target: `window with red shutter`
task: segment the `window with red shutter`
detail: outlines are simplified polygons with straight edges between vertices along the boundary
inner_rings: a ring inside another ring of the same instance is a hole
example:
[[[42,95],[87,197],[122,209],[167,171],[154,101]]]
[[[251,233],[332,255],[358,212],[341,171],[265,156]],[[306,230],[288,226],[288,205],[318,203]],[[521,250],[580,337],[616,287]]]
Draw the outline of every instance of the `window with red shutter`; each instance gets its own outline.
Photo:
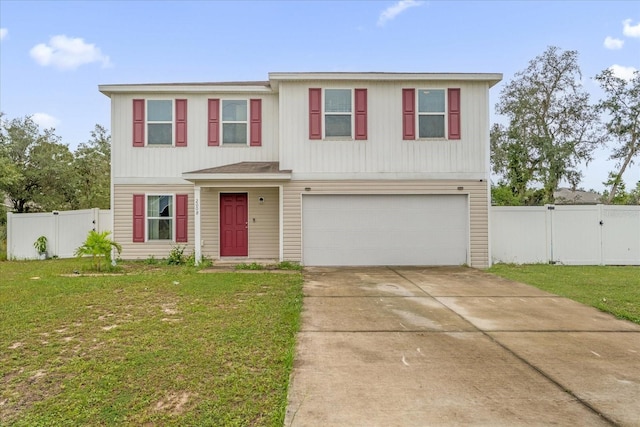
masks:
[[[354,93],[355,101],[355,140],[367,140],[367,89],[355,89]]]
[[[261,99],[250,99],[250,146],[262,146],[262,134],[261,130],[262,112],[262,104]]]
[[[133,99],[133,147],[143,147],[145,144],[145,99]]]
[[[448,88],[448,139],[461,139],[461,113],[460,115],[461,108],[460,104],[461,100],[460,97],[460,88]]]
[[[416,126],[415,121],[415,89],[402,89],[402,114],[403,136],[403,140],[415,140],[415,130]]]
[[[175,147],[187,147],[187,99],[175,99],[175,124],[176,128],[175,139]]]
[[[220,132],[219,130],[220,114],[220,99],[208,99],[208,146],[220,146],[219,136]]]
[[[322,139],[322,89],[318,88],[309,88],[309,139],[314,140],[318,140]]]
[[[176,219],[176,236],[175,241],[183,243],[188,241],[188,194],[177,194],[176,197],[175,217]]]
[[[133,242],[145,242],[145,194],[133,194]]]

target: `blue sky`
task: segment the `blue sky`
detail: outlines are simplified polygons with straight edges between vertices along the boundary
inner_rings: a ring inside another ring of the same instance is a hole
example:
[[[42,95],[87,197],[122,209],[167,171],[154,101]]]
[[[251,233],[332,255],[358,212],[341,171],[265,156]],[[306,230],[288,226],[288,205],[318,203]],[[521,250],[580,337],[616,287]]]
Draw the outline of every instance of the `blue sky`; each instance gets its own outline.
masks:
[[[57,133],[72,149],[89,138],[95,123],[110,127],[110,100],[98,91],[98,84],[267,80],[269,72],[304,71],[469,72],[503,72],[505,81],[491,90],[492,121],[502,121],[492,112],[502,86],[551,45],[578,51],[584,86],[596,101],[601,94],[592,77],[612,65],[621,77],[640,67],[640,1],[570,1],[562,2],[512,1],[287,1],[183,1],[32,1],[0,0],[0,110],[9,118],[31,115],[42,127],[55,127]],[[582,187],[599,189],[613,165],[606,150],[599,150],[595,161],[586,168]],[[640,166],[635,164],[625,177],[631,187],[640,179]]]

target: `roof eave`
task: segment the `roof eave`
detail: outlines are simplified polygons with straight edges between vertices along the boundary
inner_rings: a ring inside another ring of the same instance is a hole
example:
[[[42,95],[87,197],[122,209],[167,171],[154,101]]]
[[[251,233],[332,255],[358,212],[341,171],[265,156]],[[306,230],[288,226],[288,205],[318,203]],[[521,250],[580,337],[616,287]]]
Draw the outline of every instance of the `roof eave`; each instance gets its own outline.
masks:
[[[182,178],[186,180],[194,182],[197,181],[250,181],[254,180],[267,181],[290,181],[292,173],[280,173],[183,173]]]
[[[487,82],[490,88],[501,81],[504,76],[500,73],[396,73],[374,72],[273,72],[269,74],[269,79],[272,87],[277,88],[280,82],[287,81],[303,81],[316,80],[339,81],[413,81],[419,80],[442,81],[478,81]]]
[[[98,86],[100,92],[109,97],[113,94],[152,93],[201,93],[206,92],[229,93],[272,93],[275,91],[267,84],[252,84],[248,82],[249,84],[232,83],[226,84],[222,83],[208,84],[125,84],[107,84]]]

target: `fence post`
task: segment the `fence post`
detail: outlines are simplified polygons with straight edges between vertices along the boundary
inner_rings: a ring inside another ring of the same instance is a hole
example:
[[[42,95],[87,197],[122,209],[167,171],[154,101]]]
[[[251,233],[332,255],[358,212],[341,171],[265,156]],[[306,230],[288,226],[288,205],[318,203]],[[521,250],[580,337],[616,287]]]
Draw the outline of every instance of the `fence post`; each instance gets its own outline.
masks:
[[[13,258],[12,245],[13,247],[12,219],[13,213],[11,212],[7,212],[7,226],[6,230],[7,234],[7,260],[11,260]]]
[[[549,264],[555,264],[556,262],[554,258],[554,238],[553,217],[553,213],[555,209],[555,205],[550,205],[545,205],[546,210],[546,214],[545,216],[546,220],[547,238],[547,255]]]
[[[599,225],[600,225],[599,230],[599,240],[600,252],[599,250],[600,265],[604,265],[604,244],[603,239],[605,231],[604,230],[604,226],[605,224],[603,218],[603,204],[597,204]]]

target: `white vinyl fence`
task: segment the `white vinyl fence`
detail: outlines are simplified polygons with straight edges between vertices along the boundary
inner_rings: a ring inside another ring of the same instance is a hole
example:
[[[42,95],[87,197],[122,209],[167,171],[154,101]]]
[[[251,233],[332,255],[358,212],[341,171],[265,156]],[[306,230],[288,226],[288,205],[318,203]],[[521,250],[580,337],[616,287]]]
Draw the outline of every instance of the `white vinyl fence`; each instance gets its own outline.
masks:
[[[548,205],[541,207],[491,207],[491,252],[493,262],[516,263],[554,263],[578,265],[640,265],[640,206],[581,205],[561,206]],[[112,214],[110,210],[89,209],[85,210],[45,213],[21,214],[7,213],[7,255],[9,259],[32,259],[38,256],[32,243],[43,234],[48,240],[48,255],[63,258],[73,257],[74,250],[83,243],[89,230],[111,231]]]
[[[111,231],[112,217],[111,210],[102,210],[96,208],[92,209],[69,211],[56,211],[47,213],[7,214],[7,259],[33,259],[39,257],[33,245],[37,238],[44,235],[48,241],[47,257],[72,258],[76,249],[83,244],[90,230],[101,231]]]
[[[493,262],[516,263],[557,263],[571,265],[640,265],[640,206],[584,205],[548,205],[541,207],[491,207],[491,250]]]

